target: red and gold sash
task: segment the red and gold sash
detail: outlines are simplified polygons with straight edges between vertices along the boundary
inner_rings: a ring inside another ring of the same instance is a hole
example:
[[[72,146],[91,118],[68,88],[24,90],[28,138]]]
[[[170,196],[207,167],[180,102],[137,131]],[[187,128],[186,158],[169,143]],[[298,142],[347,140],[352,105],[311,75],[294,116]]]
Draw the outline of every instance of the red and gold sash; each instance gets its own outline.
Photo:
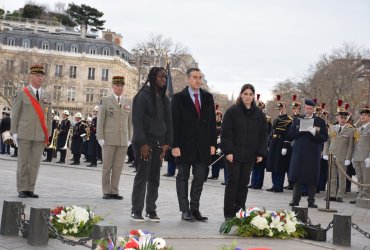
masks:
[[[48,130],[46,125],[45,118],[43,111],[43,110],[40,104],[30,93],[28,88],[26,86],[23,90],[29,98],[39,118],[45,137],[45,144],[48,144]]]

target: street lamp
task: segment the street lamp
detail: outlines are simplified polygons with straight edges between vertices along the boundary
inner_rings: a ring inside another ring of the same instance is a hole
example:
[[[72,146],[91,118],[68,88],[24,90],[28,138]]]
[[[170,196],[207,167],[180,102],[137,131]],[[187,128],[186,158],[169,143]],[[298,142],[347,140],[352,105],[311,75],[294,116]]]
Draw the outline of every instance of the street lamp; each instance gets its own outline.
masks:
[[[133,49],[133,57],[129,59],[129,63],[132,64],[133,64],[137,67],[138,71],[138,76],[137,89],[139,90],[141,86],[141,73],[143,66],[149,66],[148,54],[147,51],[141,48],[139,49]]]

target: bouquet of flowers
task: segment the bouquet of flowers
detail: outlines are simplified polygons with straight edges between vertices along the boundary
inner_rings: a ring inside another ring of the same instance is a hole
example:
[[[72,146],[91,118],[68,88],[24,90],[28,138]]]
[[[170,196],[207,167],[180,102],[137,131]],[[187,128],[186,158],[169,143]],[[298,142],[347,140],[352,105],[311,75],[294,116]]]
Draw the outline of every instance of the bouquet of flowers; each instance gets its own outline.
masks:
[[[93,226],[99,222],[103,219],[101,216],[98,216],[91,212],[89,208],[85,209],[77,206],[67,207],[59,206],[50,210],[50,221],[53,226],[57,229],[58,233],[64,235],[68,235],[78,237],[87,237],[91,235],[93,230]]]
[[[237,234],[244,237],[264,237],[277,238],[284,239],[293,237],[296,238],[301,238],[305,236],[306,232],[303,227],[301,222],[298,221],[294,212],[285,210],[271,211],[261,210],[256,207],[252,207],[244,211],[242,209],[236,213],[236,217],[230,220],[226,221],[221,225],[220,232],[226,234],[230,232],[233,226],[237,226]]]
[[[97,241],[97,248],[95,249],[102,250],[155,250],[159,249],[168,250],[173,250],[173,247],[166,247],[166,243],[164,239],[160,238],[155,238],[148,232],[143,231],[139,229],[137,230],[131,230],[128,237],[118,237],[115,243],[113,241],[110,237]]]

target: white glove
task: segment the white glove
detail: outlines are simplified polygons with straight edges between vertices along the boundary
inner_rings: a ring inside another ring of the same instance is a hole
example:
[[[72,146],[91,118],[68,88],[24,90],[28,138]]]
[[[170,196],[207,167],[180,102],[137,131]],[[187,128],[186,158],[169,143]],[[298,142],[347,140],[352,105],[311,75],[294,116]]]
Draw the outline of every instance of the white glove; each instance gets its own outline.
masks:
[[[285,156],[287,153],[287,149],[286,148],[282,148],[281,155]]]
[[[316,133],[316,130],[313,126],[312,128],[309,128],[308,130],[314,137]]]
[[[345,160],[344,164],[345,166],[349,166],[351,163],[351,161],[349,160]]]
[[[222,152],[220,148],[219,147],[216,151],[217,156],[218,155],[221,155]]]
[[[327,161],[328,159],[328,155],[323,155],[323,157],[322,158]]]
[[[370,158],[366,158],[365,160],[365,164],[368,165],[370,165]]]
[[[221,142],[221,138],[219,136],[217,139],[217,144],[220,144]]]
[[[12,136],[13,138],[13,142],[15,147],[18,147],[17,134],[13,134]]]
[[[103,147],[105,143],[105,140],[103,139],[99,139],[98,142],[99,143],[101,147]]]
[[[370,168],[370,164],[365,164],[366,169],[367,168]]]

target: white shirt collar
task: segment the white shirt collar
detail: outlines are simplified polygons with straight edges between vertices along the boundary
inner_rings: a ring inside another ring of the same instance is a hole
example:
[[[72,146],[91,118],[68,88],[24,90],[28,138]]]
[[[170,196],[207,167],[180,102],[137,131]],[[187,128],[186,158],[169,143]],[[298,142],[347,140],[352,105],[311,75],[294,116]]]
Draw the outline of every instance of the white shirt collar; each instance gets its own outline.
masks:
[[[29,85],[36,96],[36,90],[38,90],[39,94],[39,98],[41,95],[41,87],[38,89],[34,88],[30,83]]]

